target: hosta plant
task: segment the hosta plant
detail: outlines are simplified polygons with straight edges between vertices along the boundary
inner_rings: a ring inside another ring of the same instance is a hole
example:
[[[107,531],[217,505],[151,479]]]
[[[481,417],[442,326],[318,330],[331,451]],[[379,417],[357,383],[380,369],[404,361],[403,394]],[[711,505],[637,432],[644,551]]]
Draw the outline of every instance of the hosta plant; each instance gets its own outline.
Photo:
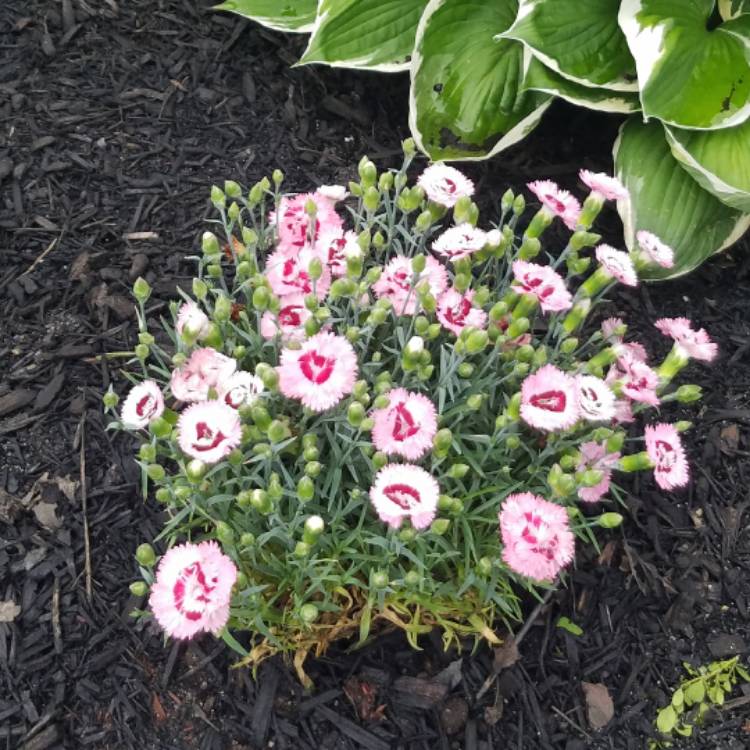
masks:
[[[143,579],[134,584],[167,634],[182,639],[206,631],[222,636],[251,665],[276,652],[293,653],[300,673],[306,653],[321,653],[335,639],[355,637],[360,643],[386,628],[402,628],[416,647],[418,636],[438,626],[447,643],[466,636],[497,642],[494,623],[520,620],[520,595],[552,585],[573,561],[575,544],[596,544],[595,531],[621,521],[612,504],[614,472],[651,470],[661,488],[672,490],[688,483],[688,466],[677,426],[658,420],[632,439],[627,427],[642,412],[672,400],[695,401],[700,389],[671,383],[690,358],[713,360],[717,347],[685,318],[656,321],[675,346],[663,362],[653,366],[620,319],[588,328],[591,311],[614,284],[637,285],[637,270],[650,260],[669,267],[673,251],[655,236],[641,233],[639,250],[630,254],[600,243],[590,227],[606,199],[624,198],[625,189],[614,177],[581,172],[590,190],[583,204],[548,180],[529,184],[543,205],[521,232],[524,197],[505,193],[493,222],[480,222],[472,182],[455,168],[435,163],[410,185],[406,172],[416,149],[407,141],[403,169],[378,174],[372,161],[360,162],[360,181],[296,195],[283,192],[280,172],[244,191],[235,181],[211,192],[219,220],[203,237],[196,278],[158,323],[148,308],[150,286],[142,279],[134,285],[140,329],[133,386],[119,410],[113,392],[104,398],[115,417],[112,426],[137,434],[144,483],[164,507],[166,524],[157,541],[167,549],[159,564],[148,542],[137,551]],[[541,252],[544,231],[556,219],[571,230],[569,243],[554,259]]]
[[[227,0],[217,8],[235,12],[275,28],[311,33],[300,63],[316,63],[388,72],[410,71],[410,127],[418,146],[434,160],[485,159],[522,140],[537,124],[555,96],[588,108],[631,116],[615,151],[617,173],[627,183],[651,186],[651,194],[689,194],[689,201],[655,201],[640,188],[618,207],[628,227],[625,238],[628,248],[637,248],[635,232],[639,229],[655,232],[676,249],[675,264],[668,271],[652,264],[641,271],[645,278],[662,278],[686,273],[714,253],[732,244],[750,225],[750,4],[745,0],[405,0],[286,0],[280,4],[261,0]],[[659,148],[658,159],[642,154]]]

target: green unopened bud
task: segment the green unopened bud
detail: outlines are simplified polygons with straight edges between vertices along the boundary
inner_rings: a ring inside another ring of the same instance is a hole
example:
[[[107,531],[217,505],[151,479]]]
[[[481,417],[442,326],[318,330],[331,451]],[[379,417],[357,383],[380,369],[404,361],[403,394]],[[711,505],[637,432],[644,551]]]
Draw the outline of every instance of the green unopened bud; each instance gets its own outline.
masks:
[[[304,476],[298,481],[297,490],[298,497],[302,502],[306,502],[310,500],[314,497],[314,482],[309,476]]]
[[[412,570],[405,575],[404,580],[405,584],[410,587],[415,587],[419,585],[422,581],[423,577],[418,571]]]
[[[489,342],[489,337],[486,330],[473,330],[467,337],[465,343],[467,353],[470,355],[476,354],[484,350]]]
[[[360,426],[366,415],[364,406],[360,402],[355,402],[349,405],[347,412],[347,419],[350,424],[355,427]]]
[[[267,515],[273,511],[273,501],[269,496],[267,491],[258,488],[251,491],[250,502],[251,507],[263,515]]]
[[[625,456],[622,457],[619,462],[619,470],[630,473],[652,468],[653,465],[647,452],[643,451],[638,453]]]
[[[139,332],[138,337],[139,343],[149,346],[153,345],[155,343],[155,339],[153,335],[147,332]]]
[[[452,507],[453,503],[453,499],[450,495],[441,494],[438,499],[438,510],[442,512],[448,512]]]
[[[218,521],[215,526],[215,531],[217,539],[223,544],[228,545],[232,544],[234,541],[234,533],[231,527],[225,521]]]
[[[152,546],[146,542],[137,547],[135,554],[137,562],[142,566],[150,568],[156,563],[156,555]]]
[[[590,488],[598,485],[604,480],[604,472],[596,469],[588,469],[577,475],[577,478],[579,485],[585,488]]]
[[[215,279],[222,277],[222,269],[220,263],[216,262],[208,265],[206,269],[208,276]],[[220,260],[217,256],[216,261]]]
[[[446,452],[451,448],[453,436],[451,430],[447,428],[443,428],[438,430],[433,439],[433,445],[435,449],[442,452]]]
[[[137,301],[141,303],[145,303],[151,295],[151,288],[147,281],[142,277],[139,276],[133,284],[133,294]]]
[[[268,425],[267,434],[268,438],[271,443],[278,443],[289,437],[291,433],[287,424],[280,420],[274,420]]]
[[[239,543],[241,547],[246,548],[252,547],[255,543],[256,540],[255,535],[250,532],[245,532],[241,534]]]
[[[524,236],[519,252],[519,258],[522,260],[529,260],[534,258],[541,252],[541,243],[539,239],[532,237]]]
[[[579,328],[588,314],[591,308],[591,300],[586,297],[575,304],[563,321],[563,328],[567,334],[571,334]]]
[[[155,493],[155,497],[158,502],[165,504],[171,501],[171,492],[167,487],[162,487],[157,489]]]
[[[477,566],[477,571],[481,576],[485,577],[489,577],[492,573],[493,565],[493,561],[488,557],[483,557],[478,560]]]
[[[252,296],[252,304],[255,309],[261,311],[265,311],[268,307],[271,299],[271,295],[269,291],[264,285],[255,289]]]
[[[198,278],[194,278],[192,284],[192,288],[194,296],[198,299],[203,300],[207,296],[208,288],[205,282]]]
[[[687,384],[679,387],[676,392],[676,399],[682,403],[689,403],[697,401],[702,398],[702,390],[701,386],[693,384]]]
[[[322,262],[319,258],[315,257],[309,263],[307,271],[309,276],[311,280],[316,281],[320,279],[322,275],[323,271],[323,267]]]
[[[371,575],[371,583],[373,588],[380,589],[387,587],[389,583],[389,578],[387,572],[383,571],[374,571]]]
[[[413,138],[410,137],[401,142],[402,148],[404,155],[408,158],[412,158],[416,155],[417,151],[415,142]]]
[[[524,234],[524,238],[539,238],[550,224],[551,224],[553,217],[551,213],[545,209],[541,209],[533,216]]]
[[[469,409],[473,411],[477,411],[481,408],[484,401],[484,396],[481,394],[473,394],[468,397],[466,401],[466,405]]]
[[[303,532],[303,541],[312,547],[315,543],[323,532],[325,527],[324,520],[318,515],[308,517],[305,522]]]
[[[412,271],[417,274],[421,274],[425,270],[426,264],[426,256],[422,255],[417,255],[412,258],[411,263]]]
[[[500,301],[495,304],[490,310],[489,315],[491,321],[495,322],[499,322],[508,312],[508,305],[505,301]]]
[[[363,198],[363,204],[366,210],[370,212],[376,211],[380,202],[380,195],[377,187],[371,186],[365,190]]]
[[[506,332],[508,337],[511,339],[515,339],[524,334],[530,329],[530,322],[528,318],[524,317],[520,317],[512,322],[508,327]]]
[[[275,169],[272,174],[272,178],[274,185],[278,188],[284,180],[284,173],[279,169]]]
[[[363,156],[358,165],[358,172],[362,185],[366,188],[375,184],[377,180],[377,169],[375,165],[367,156]]]
[[[149,356],[150,350],[149,346],[143,344],[139,344],[134,347],[134,353],[137,359],[141,361],[145,361]]]
[[[416,539],[417,533],[415,529],[409,526],[406,526],[400,530],[399,535],[399,539],[404,543],[410,543]]]
[[[220,246],[217,237],[211,232],[203,232],[201,244],[202,246],[202,252],[206,255],[211,256],[220,255]]]
[[[576,350],[579,344],[579,340],[574,337],[570,337],[563,340],[560,347],[560,351],[564,354],[568,355],[573,354]]]
[[[155,482],[158,482],[163,480],[165,476],[165,472],[164,467],[157,463],[147,465],[146,472],[150,479]]]
[[[419,233],[423,233],[427,231],[433,222],[433,217],[429,211],[424,211],[419,214],[415,222],[415,230]]]
[[[599,526],[610,529],[615,528],[621,525],[623,521],[623,517],[621,514],[613,512],[608,512],[601,515],[598,519]]]
[[[519,448],[521,444],[520,436],[514,434],[506,437],[505,441],[505,445],[508,450],[513,451]]]
[[[513,213],[517,216],[521,215],[525,209],[526,205],[525,199],[523,195],[519,194],[514,199],[512,205],[512,209]]]
[[[134,596],[141,597],[145,596],[148,593],[149,589],[148,585],[142,581],[137,581],[130,584],[129,589]]]
[[[181,502],[186,502],[190,498],[193,493],[193,489],[186,485],[179,485],[174,490],[174,494],[176,499]]]
[[[217,208],[223,208],[226,203],[226,197],[224,193],[219,186],[213,185],[210,192],[210,198],[213,205]]]
[[[450,519],[440,518],[432,522],[430,528],[431,532],[437,535],[441,536],[445,534],[448,530],[450,526]]]
[[[307,624],[312,624],[317,620],[319,613],[318,608],[314,604],[308,603],[301,606],[299,611],[300,619]]]
[[[388,456],[384,453],[380,451],[376,451],[372,456],[372,461],[374,466],[376,470],[381,468],[388,463]]]
[[[255,425],[259,428],[264,431],[268,430],[269,426],[271,425],[272,419],[267,409],[260,405],[253,405],[250,410],[251,417]]]
[[[205,475],[208,469],[208,465],[199,459],[193,459],[188,462],[185,468],[185,472],[187,477],[191,482],[196,483],[200,481]]]
[[[448,471],[447,474],[448,477],[454,479],[460,479],[464,477],[468,472],[470,467],[466,464],[460,463],[456,463],[451,466]]]
[[[103,395],[102,399],[104,406],[108,409],[112,409],[116,407],[119,401],[118,395],[112,390],[110,385],[110,389]]]
[[[228,297],[221,295],[216,299],[214,307],[214,317],[217,322],[226,322],[230,319],[232,310],[232,302]]]
[[[145,443],[140,446],[139,453],[139,458],[146,462],[153,462],[156,458],[156,450],[155,446],[149,443]]]
[[[530,369],[530,364],[526,362],[517,362],[514,366],[512,372],[513,376],[519,379],[525,377],[529,373]]]
[[[500,209],[503,214],[508,212],[512,208],[515,196],[512,190],[509,187],[503,194],[501,198],[500,205]]]
[[[233,201],[229,206],[227,210],[227,215],[230,220],[234,222],[239,218],[241,210],[239,205]]]
[[[460,377],[465,378],[470,378],[474,372],[475,368],[473,364],[467,362],[463,362],[458,366],[457,371]]]
[[[601,235],[581,230],[578,230],[573,233],[569,241],[571,248],[575,253],[582,249],[595,246],[601,239]]]
[[[673,424],[678,432],[686,432],[693,428],[693,422],[686,420],[681,420]]]
[[[204,344],[215,349],[220,350],[223,345],[223,337],[221,333],[221,330],[217,324],[213,322],[208,325],[208,330],[203,339]]]

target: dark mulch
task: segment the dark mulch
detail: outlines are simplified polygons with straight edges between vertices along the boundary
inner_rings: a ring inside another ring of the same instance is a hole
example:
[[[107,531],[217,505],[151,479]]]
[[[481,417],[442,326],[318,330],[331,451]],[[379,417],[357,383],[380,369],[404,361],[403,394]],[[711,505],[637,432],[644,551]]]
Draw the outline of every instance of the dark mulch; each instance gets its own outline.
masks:
[[[713,655],[747,652],[750,549],[747,488],[750,472],[750,259],[743,251],[715,260],[689,279],[650,288],[613,302],[641,331],[653,352],[665,350],[648,323],[657,315],[689,314],[711,329],[723,348],[719,365],[689,371],[708,393],[689,442],[696,478],[688,492],[667,497],[645,479],[631,488],[629,520],[598,556],[580,562],[569,583],[538,615],[520,647],[521,659],[476,699],[493,666],[490,651],[443,654],[439,641],[426,638],[419,653],[393,634],[352,655],[338,649],[308,666],[318,689],[305,696],[289,669],[277,661],[265,664],[256,683],[246,671],[228,669],[232,658],[211,638],[186,645],[166,644],[152,626],[134,626],[128,614],[138,604],[126,591],[136,572],[132,550],[159,530],[155,507],[138,497],[130,441],[106,436],[99,397],[117,375],[118,361],[100,359],[101,353],[131,349],[135,331],[128,285],[142,273],[156,289],[151,314],[156,315],[192,269],[182,258],[192,250],[209,210],[206,191],[212,182],[234,177],[247,185],[279,165],[296,188],[345,180],[362,152],[385,164],[396,158],[405,129],[406,80],[310,68],[290,70],[302,43],[205,10],[191,0],[4,0],[0,8],[0,601],[19,604],[18,615],[3,606],[0,626],[0,746],[8,748],[316,748],[513,749],[644,748],[656,709],[679,676],[683,658],[705,663]],[[607,169],[616,120],[558,106],[525,145],[471,172],[486,190],[548,174],[573,187],[579,165]],[[750,741],[746,702],[715,716],[692,748],[745,748]],[[615,703],[615,718],[602,733],[589,728],[581,685],[582,681],[606,685]],[[584,629],[578,638],[555,626],[562,614]]]

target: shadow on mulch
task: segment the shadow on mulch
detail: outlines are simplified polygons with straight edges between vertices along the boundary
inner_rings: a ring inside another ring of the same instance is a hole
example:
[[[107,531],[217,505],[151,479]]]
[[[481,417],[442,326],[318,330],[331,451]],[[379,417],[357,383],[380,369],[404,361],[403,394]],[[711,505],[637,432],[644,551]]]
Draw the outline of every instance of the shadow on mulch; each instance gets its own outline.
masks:
[[[745,251],[721,257],[690,278],[618,296],[610,308],[627,316],[655,356],[666,349],[649,325],[656,316],[687,314],[711,330],[723,349],[718,366],[688,372],[707,392],[689,446],[696,479],[686,493],[666,497],[648,480],[630,487],[628,522],[610,537],[600,555],[590,554],[534,622],[521,646],[521,660],[505,671],[479,701],[475,697],[492,669],[492,653],[446,653],[429,637],[417,653],[398,635],[387,636],[357,653],[336,650],[309,665],[317,690],[305,696],[289,670],[277,661],[263,665],[257,683],[244,671],[228,669],[232,657],[212,639],[166,646],[156,628],[133,625],[127,584],[137,575],[132,550],[159,530],[158,509],[139,498],[130,441],[105,435],[99,397],[113,379],[122,387],[116,366],[98,355],[132,349],[136,332],[128,289],[134,278],[143,274],[155,289],[151,314],[155,318],[192,271],[186,260],[209,213],[208,186],[229,177],[250,184],[278,165],[296,188],[346,181],[362,152],[385,165],[397,158],[405,135],[407,79],[311,68],[289,69],[304,41],[267,32],[233,17],[209,13],[190,0],[5,0],[0,8],[0,312],[0,744],[7,748],[247,748],[388,750],[645,748],[657,707],[681,675],[681,661],[747,652],[750,540],[747,521],[750,442],[750,259]],[[485,192],[548,175],[573,188],[579,166],[611,169],[609,151],[618,120],[557,105],[523,146],[469,171]],[[740,749],[750,744],[747,705],[720,712],[687,748]],[[615,717],[603,731],[591,730],[580,683],[604,683],[614,700]],[[579,637],[555,626],[562,614],[583,628]],[[605,228],[616,237],[617,221],[609,217]],[[690,417],[668,408],[664,418]]]

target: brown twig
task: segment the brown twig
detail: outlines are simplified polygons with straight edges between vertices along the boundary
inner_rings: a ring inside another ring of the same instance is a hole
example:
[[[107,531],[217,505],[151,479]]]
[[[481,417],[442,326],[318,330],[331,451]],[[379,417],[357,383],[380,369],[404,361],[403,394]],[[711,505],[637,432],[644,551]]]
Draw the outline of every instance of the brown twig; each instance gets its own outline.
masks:
[[[85,446],[85,411],[81,419],[80,442],[80,479],[83,521],[84,543],[84,552],[85,588],[88,601],[90,605],[92,601],[92,580],[91,553],[89,529],[87,511],[87,496]]]

